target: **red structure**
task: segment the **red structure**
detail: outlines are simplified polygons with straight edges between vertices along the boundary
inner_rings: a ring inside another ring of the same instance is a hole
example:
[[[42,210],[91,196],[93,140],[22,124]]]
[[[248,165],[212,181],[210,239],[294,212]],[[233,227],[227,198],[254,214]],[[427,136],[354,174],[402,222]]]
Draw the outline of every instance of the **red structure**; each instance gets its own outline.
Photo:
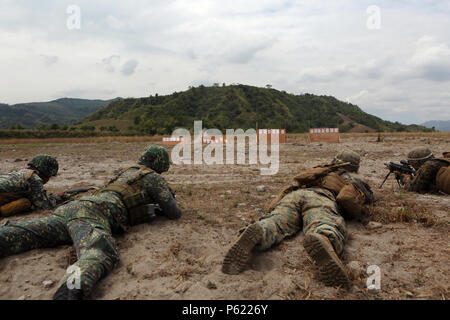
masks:
[[[286,143],[286,129],[259,129],[257,133],[257,140],[258,144],[261,142],[265,141],[269,144],[272,143],[272,139],[277,135],[279,144]],[[162,137],[162,145],[176,145],[180,143],[191,143],[190,137],[185,137],[179,136],[181,137]],[[225,144],[229,142],[229,137],[225,136],[214,136],[208,137],[202,136],[202,144]]]
[[[190,139],[185,137],[179,136],[181,137],[163,137],[162,140],[162,144],[165,145],[176,145],[180,143],[190,143]]]
[[[274,136],[274,137],[278,135],[278,140],[279,144],[286,143],[286,129],[259,129],[258,132],[258,145],[261,142],[265,141],[269,144],[272,140],[272,136]]]
[[[321,142],[336,143],[340,143],[340,136],[339,129],[337,128],[313,128],[309,129],[309,138],[310,142]]]

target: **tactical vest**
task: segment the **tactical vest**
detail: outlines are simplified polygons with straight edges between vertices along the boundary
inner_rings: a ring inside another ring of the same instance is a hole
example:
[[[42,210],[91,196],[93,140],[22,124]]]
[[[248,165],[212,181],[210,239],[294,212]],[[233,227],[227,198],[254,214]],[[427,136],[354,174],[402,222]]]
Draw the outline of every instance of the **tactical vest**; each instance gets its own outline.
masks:
[[[142,186],[142,179],[147,175],[154,172],[152,169],[144,166],[135,166],[123,170],[118,174],[116,178],[112,179],[107,186],[93,194],[95,195],[105,191],[113,191],[119,194],[128,212],[128,218],[130,226],[150,222],[152,217],[149,214],[147,205],[152,203],[153,200],[146,190]],[[135,174],[125,182],[117,182],[116,180],[126,171],[131,168],[140,169]]]
[[[29,210],[32,206],[30,200],[25,197],[26,193],[24,192],[22,193],[19,192],[15,193],[0,193],[0,216],[6,217],[20,213]],[[26,181],[30,180],[35,171],[31,169],[27,169],[23,175],[24,180]]]
[[[350,164],[350,162],[344,162],[346,163],[333,164],[315,167],[304,171],[295,176],[294,179],[295,185],[285,187],[270,204],[268,208],[269,212],[274,209],[284,196],[293,191],[303,188],[324,188],[332,192],[336,196],[346,183],[340,175],[344,169],[342,168]]]
[[[450,158],[446,158],[442,159],[437,159],[447,163],[447,166],[442,166],[439,170],[436,176],[436,186],[438,190],[447,194],[450,194]]]

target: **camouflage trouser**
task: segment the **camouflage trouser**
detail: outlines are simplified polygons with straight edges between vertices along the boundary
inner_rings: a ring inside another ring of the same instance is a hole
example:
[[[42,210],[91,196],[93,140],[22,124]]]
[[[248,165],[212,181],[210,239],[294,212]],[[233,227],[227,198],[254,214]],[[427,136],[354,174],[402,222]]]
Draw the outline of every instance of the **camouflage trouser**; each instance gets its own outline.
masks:
[[[100,205],[87,201],[73,201],[58,208],[51,217],[40,218],[23,221],[8,222],[5,226],[0,227],[0,257],[16,254],[37,248],[44,248],[73,243],[77,253],[78,260],[74,265],[80,268],[81,277],[80,278],[81,288],[85,296],[89,296],[94,285],[104,276],[113,269],[119,258],[118,252],[111,232],[111,228],[104,210]],[[67,280],[68,274],[62,280],[60,284]]]
[[[264,232],[262,241],[259,245],[259,249],[265,250],[281,242],[284,238],[292,236],[298,232],[303,228],[305,235],[311,233],[318,233],[328,237],[338,255],[342,254],[347,236],[345,224],[344,220],[338,212],[337,203],[333,201],[334,197],[329,191],[322,189],[300,189],[287,194],[278,204],[274,210],[260,218],[256,223],[262,227]]]

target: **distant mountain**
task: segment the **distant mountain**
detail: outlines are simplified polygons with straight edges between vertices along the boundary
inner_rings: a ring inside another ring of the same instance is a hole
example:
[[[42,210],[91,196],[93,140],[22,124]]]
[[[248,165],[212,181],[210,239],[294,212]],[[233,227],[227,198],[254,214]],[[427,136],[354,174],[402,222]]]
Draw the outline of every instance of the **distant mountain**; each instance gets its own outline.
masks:
[[[288,132],[307,132],[309,128],[332,127],[340,126],[341,132],[407,131],[432,131],[421,126],[389,122],[364,112],[358,106],[340,101],[331,96],[320,96],[309,94],[296,95],[270,88],[262,88],[245,85],[214,86],[208,87],[202,85],[198,87],[192,87],[186,91],[163,96],[156,95],[151,97],[119,99],[83,119],[82,124],[98,127],[112,125],[119,121],[128,123],[130,128],[148,134],[164,134],[171,133],[176,127],[192,128],[195,120],[203,120],[203,128],[216,128],[222,130],[229,128],[240,128],[244,129],[253,128],[286,128]]]
[[[48,102],[39,102],[15,104],[15,105],[0,104],[0,129],[6,129],[13,125],[19,124],[25,128],[31,128],[35,127],[40,123],[56,123],[60,125],[69,125],[98,110],[105,106],[113,100],[93,100],[81,99],[64,98]]]
[[[435,128],[435,130],[442,131],[450,132],[450,120],[444,121],[436,120],[432,120],[421,124],[421,125],[426,127],[429,128]]]

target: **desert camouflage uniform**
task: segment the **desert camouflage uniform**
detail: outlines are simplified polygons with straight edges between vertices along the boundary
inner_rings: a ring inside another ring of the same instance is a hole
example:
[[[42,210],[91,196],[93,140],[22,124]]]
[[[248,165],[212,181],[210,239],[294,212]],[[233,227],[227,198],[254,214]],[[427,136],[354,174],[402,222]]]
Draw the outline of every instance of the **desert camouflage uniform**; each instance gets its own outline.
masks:
[[[347,234],[344,220],[340,214],[333,194],[328,190],[321,188],[311,188],[307,189],[299,189],[288,194],[280,201],[273,211],[259,219],[256,223],[262,227],[264,233],[263,238],[259,245],[259,249],[263,250],[268,249],[274,245],[279,243],[286,237],[292,236],[298,232],[303,228],[305,235],[309,233],[318,233],[327,236],[335,249],[338,255],[342,253],[347,236]]]
[[[14,171],[8,174],[0,174],[0,193],[15,193],[20,194],[29,199],[33,206],[37,209],[43,209],[47,210],[56,207],[56,199],[50,196],[47,196],[43,181],[37,173],[33,173],[29,179],[23,178],[29,169],[20,169],[22,170]]]
[[[15,254],[37,248],[53,247],[72,243],[76,249],[78,260],[74,265],[79,267],[81,272],[81,288],[84,296],[89,296],[94,285],[103,277],[110,272],[118,261],[120,257],[112,234],[124,232],[129,224],[127,210],[119,194],[113,191],[103,191],[96,195],[84,197],[78,200],[72,201],[60,207],[49,217],[24,221],[9,222],[4,226],[0,228],[0,257]],[[181,217],[181,212],[177,205],[168,185],[162,176],[154,172],[144,176],[140,181],[142,190],[146,190],[155,203],[159,204],[164,214],[171,219],[175,219]],[[121,173],[114,181],[119,182],[125,182],[140,169],[133,167]],[[67,276],[62,279],[61,284],[66,281]]]
[[[266,250],[302,230],[306,233],[303,245],[307,253],[318,266],[320,276],[326,285],[349,287],[350,282],[346,269],[339,257],[343,252],[347,237],[347,233],[344,216],[358,219],[365,215],[366,211],[365,204],[373,202],[373,195],[368,185],[350,172],[357,172],[359,168],[360,156],[352,151],[343,151],[336,156],[331,165],[319,166],[299,174],[294,177],[295,184],[285,187],[273,201],[270,205],[270,212],[262,217],[256,222],[241,230],[241,234],[225,255],[222,267],[222,273],[233,275],[238,274],[244,270],[252,254],[252,249]]]
[[[306,189],[298,189],[287,194],[276,206],[271,212],[263,216],[256,223],[262,227],[264,235],[262,240],[259,245],[259,249],[264,250],[268,249],[274,245],[280,243],[284,238],[292,236],[303,229],[305,235],[312,233],[317,233],[326,236],[330,241],[338,255],[342,255],[347,237],[347,232],[345,222],[340,212],[337,204],[335,195],[329,190],[322,188],[310,188]],[[373,202],[373,195],[369,187],[362,180],[351,173],[345,172],[340,175],[346,182],[352,182],[357,188],[363,192],[367,203]]]
[[[425,162],[419,169],[414,177],[410,179],[410,176],[404,175],[401,176],[401,179],[404,184],[404,188],[408,191],[421,193],[434,192],[436,191],[436,176],[440,168],[449,166],[448,161],[436,159],[432,159]]]

